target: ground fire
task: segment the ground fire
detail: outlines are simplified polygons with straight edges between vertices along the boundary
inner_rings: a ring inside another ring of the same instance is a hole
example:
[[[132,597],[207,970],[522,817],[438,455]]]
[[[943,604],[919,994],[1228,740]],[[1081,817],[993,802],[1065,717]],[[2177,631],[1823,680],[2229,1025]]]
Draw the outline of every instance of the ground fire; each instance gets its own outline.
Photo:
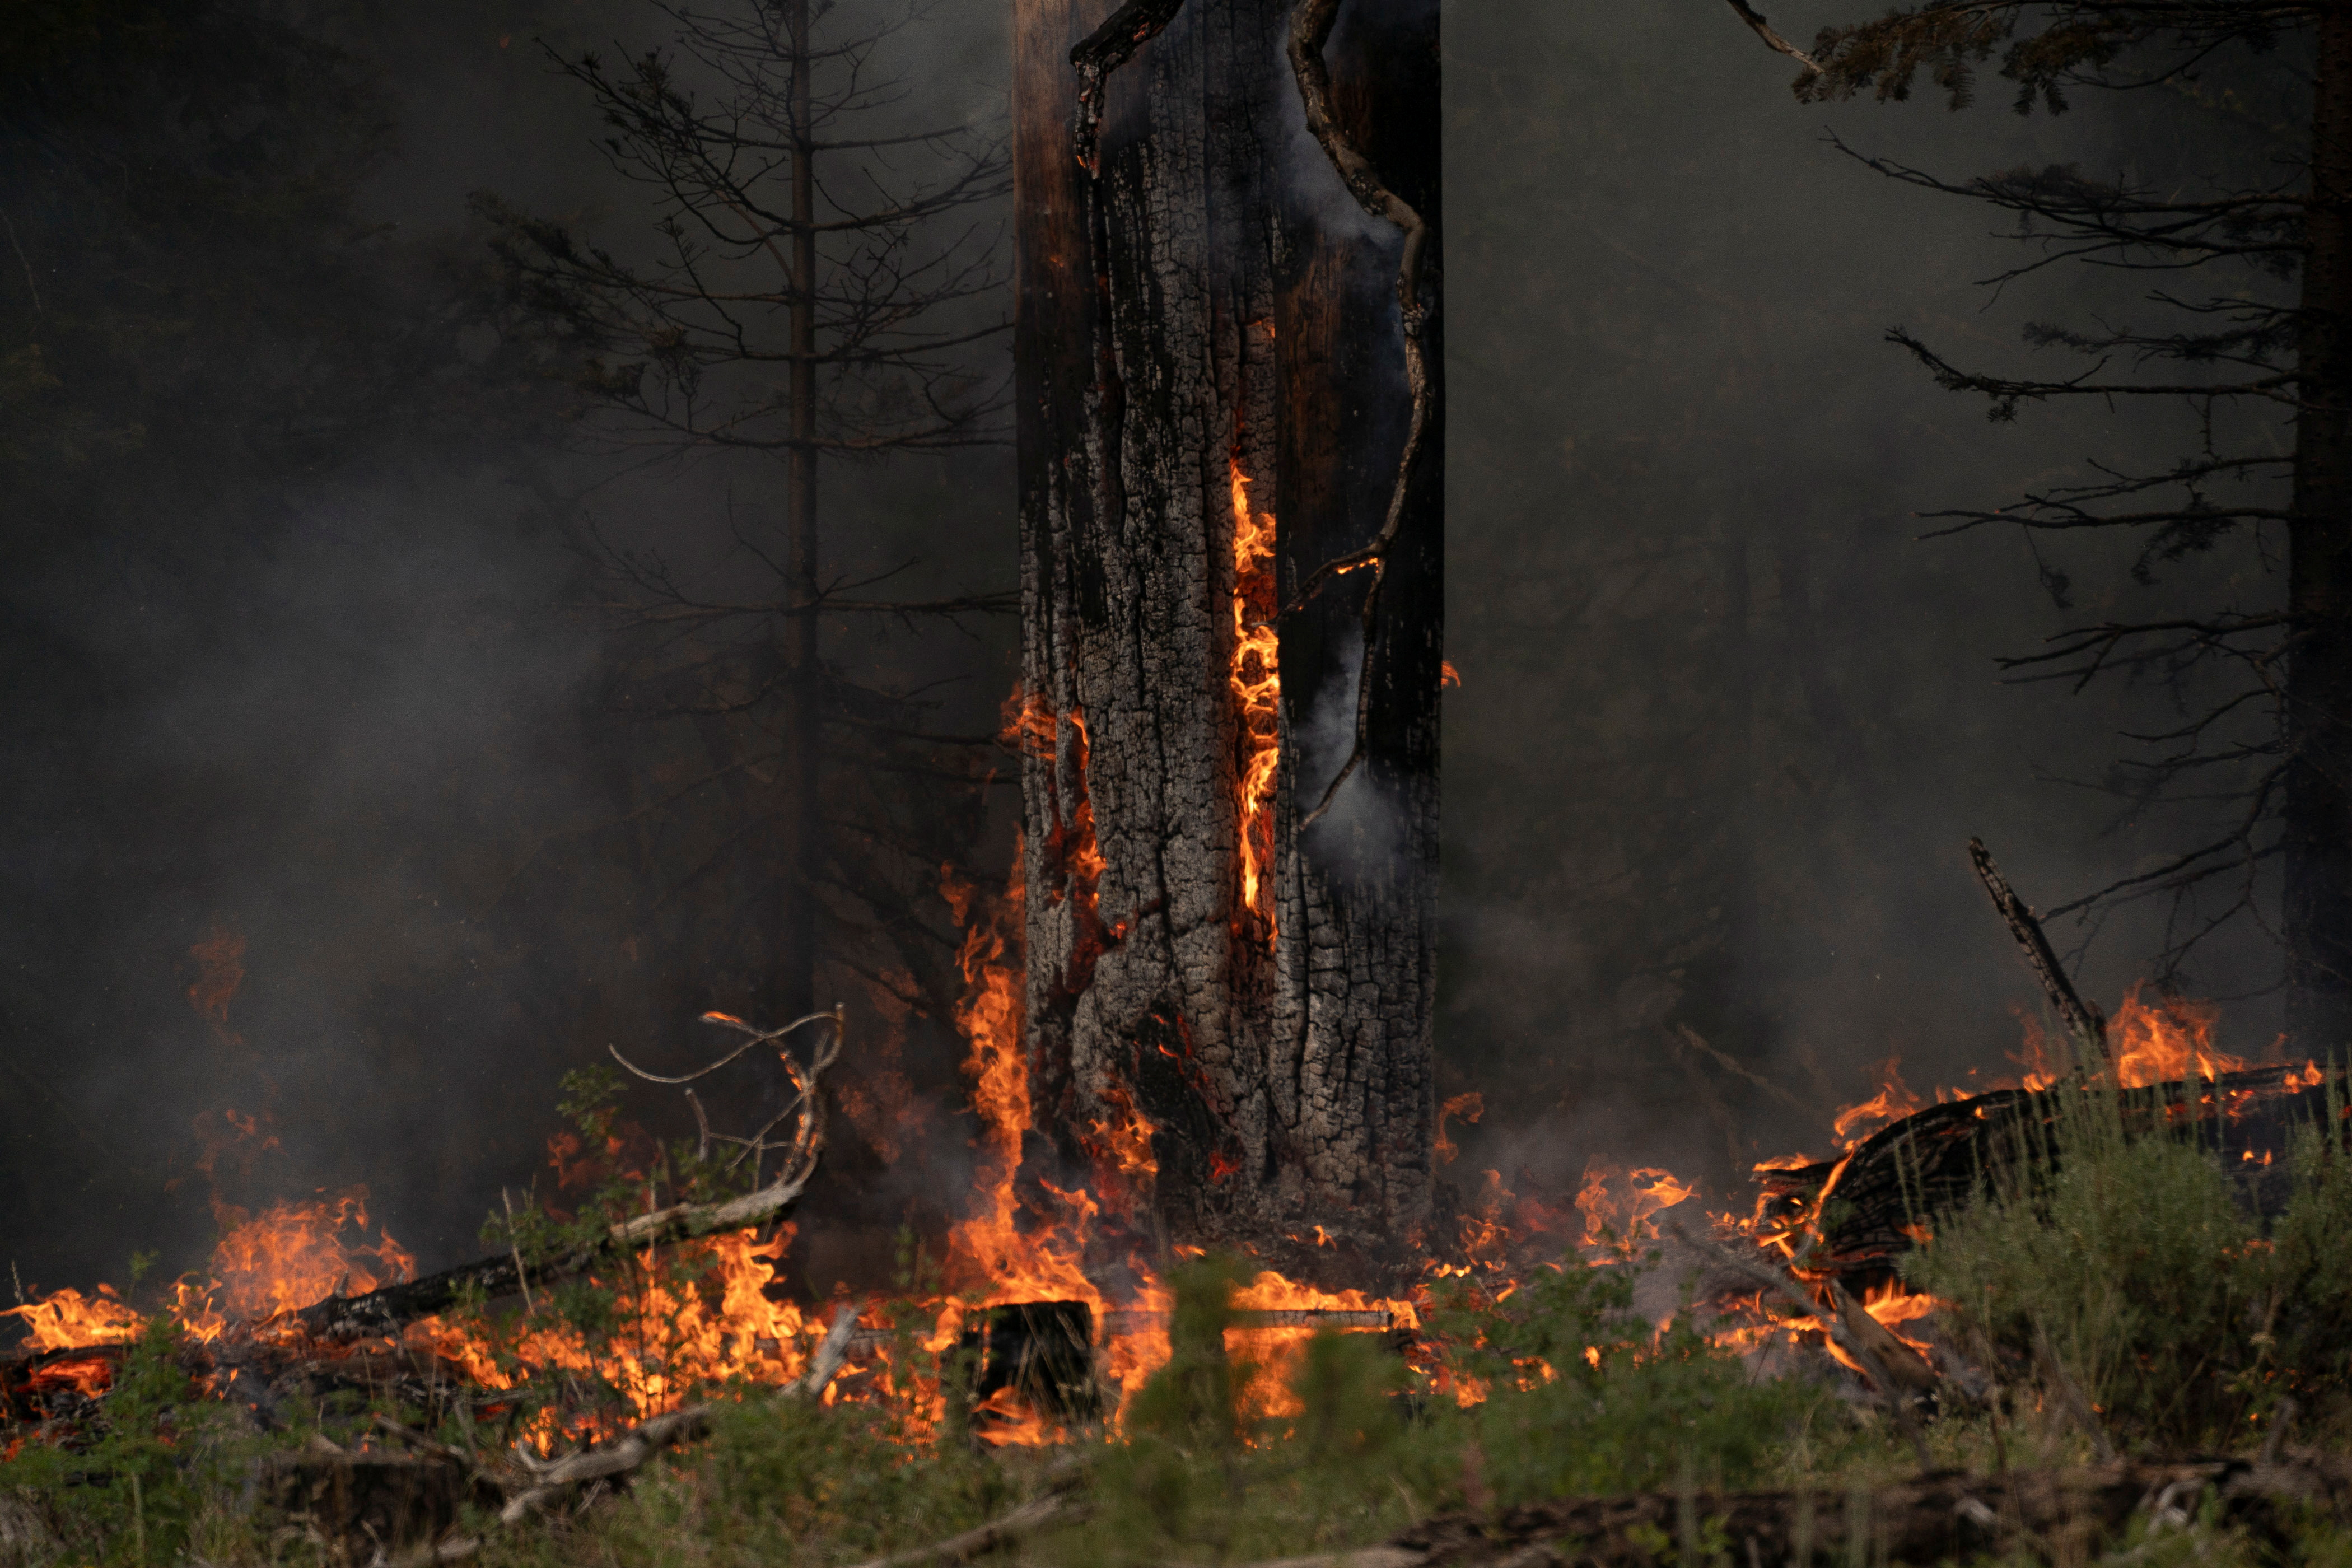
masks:
[[[549,1450],[674,1410],[695,1391],[725,1384],[783,1386],[806,1374],[830,1312],[781,1296],[792,1224],[713,1233],[676,1246],[665,1268],[652,1246],[615,1254],[602,1266],[624,1321],[643,1326],[593,1349],[573,1331],[527,1310],[503,1328],[465,1312],[427,1314],[388,1339],[323,1344],[307,1340],[300,1310],[327,1297],[360,1297],[415,1275],[414,1260],[385,1230],[371,1230],[365,1193],[355,1191],[221,1215],[226,1231],[204,1276],[177,1281],[158,1309],[135,1310],[112,1286],[54,1290],[10,1310],[25,1336],[5,1366],[10,1415],[63,1431],[83,1402],[104,1395],[114,1359],[156,1318],[215,1353],[215,1383],[226,1398],[250,1389],[254,1365],[395,1353],[426,1357],[479,1397],[587,1373],[623,1393],[626,1410],[583,1423],[539,1418],[528,1433]],[[968,1038],[972,1104],[982,1131],[973,1200],[947,1237],[933,1294],[890,1305],[866,1303],[823,1398],[902,1400],[918,1426],[936,1424],[946,1398],[939,1360],[1000,1319],[1022,1332],[1045,1303],[1087,1338],[1080,1362],[1103,1392],[1092,1413],[1110,1426],[1169,1352],[1167,1261],[1132,1245],[1136,1219],[1150,1203],[1152,1130],[1130,1104],[1122,1121],[1091,1128],[1094,1179],[1072,1189],[1019,1180],[1021,1150],[1034,1115],[1018,1041],[1017,883],[1001,899],[963,896],[965,998],[956,1019]],[[1794,1155],[1758,1167],[1764,1194],[1748,1214],[1716,1207],[1670,1171],[1592,1160],[1572,1195],[1512,1191],[1497,1171],[1486,1171],[1455,1235],[1428,1247],[1422,1279],[1388,1296],[1322,1289],[1246,1267],[1234,1299],[1234,1349],[1260,1371],[1251,1394],[1262,1415],[1280,1415],[1290,1399],[1286,1373],[1318,1328],[1384,1331],[1423,1367],[1413,1342],[1435,1292],[1465,1278],[1505,1300],[1530,1268],[1603,1265],[1676,1241],[1773,1268],[1830,1302],[1850,1287],[1869,1319],[1932,1366],[1934,1300],[1906,1290],[1884,1266],[1889,1254],[1821,1234],[1820,1215],[1889,1131],[1953,1110],[1973,1120],[2063,1081],[2051,1040],[2030,1028],[2011,1077],[1916,1094],[1890,1061],[1876,1092],[1830,1118],[1843,1152],[1827,1163]],[[2316,1064],[2257,1066],[2215,1047],[2210,1010],[2144,1001],[2137,991],[2116,1010],[2114,1071],[2122,1089],[2170,1090],[2224,1117],[2324,1082]],[[1718,1341],[1767,1363],[1807,1343],[1862,1372],[1843,1336],[1792,1323],[1752,1280],[1699,1304]],[[964,1415],[983,1441],[1017,1444],[1066,1439],[1070,1415],[1015,1378],[997,1383]],[[584,1159],[575,1142],[555,1150],[555,1163]],[[911,1348],[924,1366],[893,1366]]]
[[[721,1012],[704,1016],[737,1043],[700,1070],[663,1077],[610,1054],[641,1081],[683,1088],[736,1060],[774,1056],[789,1093],[786,1111],[747,1138],[716,1132],[698,1099],[698,1145],[674,1155],[593,1108],[548,1146],[560,1193],[600,1183],[618,1205],[588,1221],[500,1196],[509,1253],[424,1279],[357,1189],[246,1211],[215,1200],[222,1235],[207,1265],[142,1310],[111,1285],[56,1290],[12,1307],[23,1341],[0,1366],[0,1400],[23,1441],[68,1443],[105,1401],[122,1357],[152,1330],[172,1334],[205,1387],[268,1421],[287,1399],[333,1388],[400,1386],[419,1405],[497,1422],[534,1459],[532,1498],[572,1465],[599,1474],[695,1426],[717,1390],[873,1405],[919,1442],[949,1429],[1001,1448],[1117,1434],[1153,1373],[1171,1361],[1172,1271],[1202,1256],[1154,1228],[1159,1128],[1124,1094],[1076,1134],[1088,1168],[1066,1186],[1024,1164],[1039,1129],[1023,1037],[1021,858],[1010,884],[993,896],[948,868],[939,891],[961,930],[958,1027],[977,1136],[972,1191],[928,1268],[919,1266],[895,1299],[796,1300],[782,1276],[798,1228],[788,1216],[824,1152],[828,1071],[847,1043],[840,1009],[765,1029]],[[1670,1170],[1591,1157],[1572,1194],[1487,1169],[1388,1290],[1325,1288],[1241,1257],[1231,1264],[1226,1344],[1250,1417],[1274,1423],[1300,1413],[1295,1375],[1318,1332],[1381,1332],[1426,1397],[1475,1405],[1493,1395],[1491,1380],[1454,1373],[1442,1340],[1444,1302],[1467,1289],[1499,1306],[1548,1270],[1632,1270],[1633,1320],[1661,1336],[1679,1318],[1764,1377],[1834,1368],[1917,1438],[1909,1406],[1981,1377],[1939,1331],[1943,1303],[1905,1286],[1895,1266],[2000,1163],[2090,1093],[2107,1095],[2127,1125],[2195,1127],[2247,1181],[2266,1182],[2307,1092],[2342,1090],[2315,1063],[2252,1062],[2216,1046],[2213,1010],[2134,988],[2108,1021],[2039,962],[2063,1034],[2029,1020],[2011,1074],[1916,1092],[1890,1057],[1872,1094],[1827,1116],[1832,1158],[1791,1152],[1757,1164],[1752,1205],[1709,1198]],[[1233,689],[1251,761],[1265,755],[1250,708],[1276,679],[1237,586]],[[1086,726],[1019,695],[1006,704],[1006,742],[1043,751],[1065,722],[1083,750]],[[1252,513],[1239,467],[1232,469],[1237,584],[1272,520]],[[1979,869],[2032,963],[2047,946],[1978,845]],[[1430,1134],[1441,1163],[1461,1157],[1448,1123],[1476,1124],[1486,1103],[1475,1091],[1447,1099]],[[1060,849],[1081,874],[1068,884],[1090,918],[1100,859],[1085,836]],[[1252,896],[1254,795],[1244,765],[1238,853]],[[558,1305],[581,1282],[603,1294],[596,1334]],[[207,1172],[235,1141],[259,1142],[257,1119],[227,1116],[234,1138],[206,1151]],[[702,1172],[750,1167],[728,1192],[697,1185]],[[1289,1239],[1313,1255],[1331,1243],[1321,1225]],[[1540,1359],[1519,1364],[1523,1381],[1557,1376]],[[232,976],[198,1005],[216,1018]]]

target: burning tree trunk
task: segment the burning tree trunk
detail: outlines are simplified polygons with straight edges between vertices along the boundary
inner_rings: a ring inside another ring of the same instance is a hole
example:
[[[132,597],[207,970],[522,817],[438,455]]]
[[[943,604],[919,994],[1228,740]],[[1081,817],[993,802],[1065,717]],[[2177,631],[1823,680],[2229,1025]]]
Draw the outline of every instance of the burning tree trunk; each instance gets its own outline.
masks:
[[[1018,408],[1024,561],[1027,1041],[1042,1110],[1066,1155],[1100,1165],[1151,1131],[1150,1220],[1179,1238],[1269,1240],[1313,1222],[1374,1255],[1400,1245],[1429,1214],[1442,506],[1436,237],[1439,136],[1435,4],[1394,0],[1338,18],[1331,1],[1171,0],[1020,0],[1017,45]]]

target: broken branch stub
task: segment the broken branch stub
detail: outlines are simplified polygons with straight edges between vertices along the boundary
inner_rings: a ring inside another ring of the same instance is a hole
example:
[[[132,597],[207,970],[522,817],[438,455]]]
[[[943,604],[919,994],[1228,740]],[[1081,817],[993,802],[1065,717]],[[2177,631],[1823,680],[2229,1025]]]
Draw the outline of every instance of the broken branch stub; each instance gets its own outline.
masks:
[[[2073,1039],[2082,1065],[2096,1069],[2106,1065],[2105,1019],[2099,1009],[2080,997],[2055,955],[2038,920],[2010,886],[1980,838],[1971,837],[1968,846],[1971,866]]]

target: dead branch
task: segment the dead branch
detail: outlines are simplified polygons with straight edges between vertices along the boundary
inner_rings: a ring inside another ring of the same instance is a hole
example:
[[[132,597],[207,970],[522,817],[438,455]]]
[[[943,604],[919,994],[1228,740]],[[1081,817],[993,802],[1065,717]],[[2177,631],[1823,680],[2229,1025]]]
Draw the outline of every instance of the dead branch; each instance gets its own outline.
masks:
[[[1313,809],[1300,816],[1297,830],[1302,833],[1327,813],[1339,790],[1360,764],[1368,742],[1377,655],[1376,626],[1380,593],[1390,552],[1401,529],[1412,479],[1423,448],[1430,414],[1432,374],[1425,342],[1433,305],[1423,294],[1423,260],[1433,232],[1419,212],[1382,183],[1378,172],[1339,126],[1331,109],[1331,83],[1323,51],[1337,19],[1341,0],[1300,0],[1292,16],[1287,50],[1308,130],[1348,189],[1368,214],[1396,226],[1405,239],[1396,278],[1410,406],[1407,434],[1382,525],[1370,543],[1355,552],[1326,562],[1309,573],[1284,613],[1297,608],[1336,577],[1367,568],[1372,574],[1362,608],[1363,649],[1358,674],[1356,711],[1350,750]]]
[[[838,1058],[844,1041],[845,1019],[839,1007],[772,1031],[761,1031],[726,1015],[706,1014],[705,1017],[751,1035],[751,1042],[725,1059],[731,1060],[753,1045],[772,1042],[816,1018],[833,1025],[803,1069],[786,1050],[778,1052],[796,1089],[797,1121],[791,1139],[769,1143],[773,1121],[751,1139],[728,1139],[752,1153],[781,1150],[786,1156],[775,1180],[734,1198],[713,1203],[672,1205],[613,1226],[594,1245],[534,1265],[541,1287],[578,1274],[615,1255],[649,1246],[668,1245],[764,1223],[794,1204],[814,1173],[824,1146],[824,1099],[819,1090],[822,1076]],[[344,1341],[393,1333],[415,1321],[446,1310],[468,1296],[489,1300],[520,1291],[523,1264],[518,1247],[507,1253],[356,1297],[333,1296],[291,1314],[293,1322],[314,1340]]]
[[[1790,44],[1772,28],[1764,16],[1741,0],[1727,0],[1732,8],[1767,47],[1799,62],[1809,75],[1818,75],[1824,68],[1812,56]]]
[[[1738,1079],[1773,1096],[1801,1114],[1809,1116],[1815,1113],[1815,1107],[1809,1106],[1784,1087],[1754,1072],[1712,1045],[1688,1024],[1677,1024],[1667,1035],[1668,1041],[1679,1050],[1685,1047],[1703,1054]]]
[[[1971,866],[2074,1040],[2085,1066],[2103,1067],[2106,1060],[2105,1020],[2097,1006],[2083,1002],[2059,963],[2036,917],[2008,884],[1981,839],[1972,837],[1968,847]]]
[[[2091,1440],[2102,1463],[2116,1463],[2117,1454],[2105,1430],[2086,1396],[2060,1359],[2043,1324],[2035,1323],[2035,1353],[2043,1380],[2054,1389],[2069,1415]]]

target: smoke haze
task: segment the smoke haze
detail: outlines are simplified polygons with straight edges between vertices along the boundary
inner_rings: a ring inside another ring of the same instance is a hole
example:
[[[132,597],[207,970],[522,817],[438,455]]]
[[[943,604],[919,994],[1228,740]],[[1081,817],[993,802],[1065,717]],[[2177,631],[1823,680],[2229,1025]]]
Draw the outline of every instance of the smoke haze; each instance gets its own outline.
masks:
[[[1922,542],[1921,511],[2001,502],[2101,460],[2168,463],[2193,437],[2177,408],[2029,409],[1996,426],[1881,339],[1900,324],[1970,365],[2050,368],[2021,339],[2026,322],[2129,309],[2139,289],[2054,269],[1991,296],[1976,282],[2019,259],[1990,211],[1879,176],[1831,141],[1956,176],[2041,163],[2163,161],[2138,113],[2091,100],[2057,121],[1984,102],[1798,107],[1786,68],[1718,5],[1483,0],[1447,16],[1448,657],[1464,682],[1446,695],[1440,1094],[1486,1093],[1454,1180],[1490,1166],[1561,1185],[1596,1156],[1732,1176],[1749,1156],[1824,1148],[1829,1108],[1869,1094],[1888,1056],[1917,1089],[2002,1070],[2041,1000],[1969,874],[1963,846],[1980,834],[2026,900],[2043,908],[2156,864],[2202,824],[2086,787],[2176,700],[2158,685],[2000,685],[1994,664],[2074,624],[2229,595],[2254,609],[2280,588],[2252,541],[2133,582],[2127,546],[2103,542],[2038,555],[2013,531]],[[695,777],[691,735],[621,712],[598,550],[657,553],[710,598],[773,593],[761,553],[782,531],[781,463],[590,450],[518,374],[488,415],[346,423],[330,453],[191,476],[159,435],[60,483],[98,501],[16,521],[0,607],[8,719],[0,824],[10,1253],[26,1287],[118,1277],[134,1248],[192,1266],[213,1237],[212,1192],[244,1205],[366,1183],[376,1215],[429,1267],[467,1257],[497,1189],[541,1178],[559,1075],[621,1048],[667,1071],[695,1059],[702,1006],[763,1016],[756,963],[709,949],[686,907],[716,892],[642,872],[614,825]],[[640,246],[656,212],[598,153],[593,110],[533,43],[626,56],[669,37],[660,12],[628,0],[356,9],[320,22],[383,92],[398,137],[356,187],[353,213],[420,279],[487,267],[470,192]],[[827,575],[880,574],[907,599],[1005,590],[1017,582],[1010,455],[993,447],[918,462],[828,468]],[[826,657],[927,700],[937,731],[985,735],[1015,674],[1015,629],[1002,618],[828,629]],[[938,1200],[965,1157],[949,1029],[844,970],[833,974],[876,1058],[935,1105],[919,1173],[846,1151],[841,1173],[889,1218]],[[908,35],[921,108],[949,116],[1002,111],[1009,15],[996,1],[942,5]],[[76,231],[28,156],[10,155],[0,184],[35,281],[65,266]],[[2111,1009],[2164,940],[2160,908],[2109,921],[2081,963],[2083,991]],[[1010,864],[1009,760],[954,827],[962,873],[991,886]],[[2233,931],[2194,971],[2208,995],[2261,993],[2276,953]],[[448,386],[509,352],[494,313],[450,310]],[[2225,1041],[2251,1056],[2278,1029],[2275,1004],[2255,994],[2227,1005]],[[1774,14],[1791,38],[1860,7]],[[226,946],[241,940],[242,981],[215,1007]],[[31,294],[5,300],[14,327],[40,331]],[[667,1102],[641,1111],[659,1131],[684,1131]],[[1753,1077],[1679,1044],[1689,1030]]]

